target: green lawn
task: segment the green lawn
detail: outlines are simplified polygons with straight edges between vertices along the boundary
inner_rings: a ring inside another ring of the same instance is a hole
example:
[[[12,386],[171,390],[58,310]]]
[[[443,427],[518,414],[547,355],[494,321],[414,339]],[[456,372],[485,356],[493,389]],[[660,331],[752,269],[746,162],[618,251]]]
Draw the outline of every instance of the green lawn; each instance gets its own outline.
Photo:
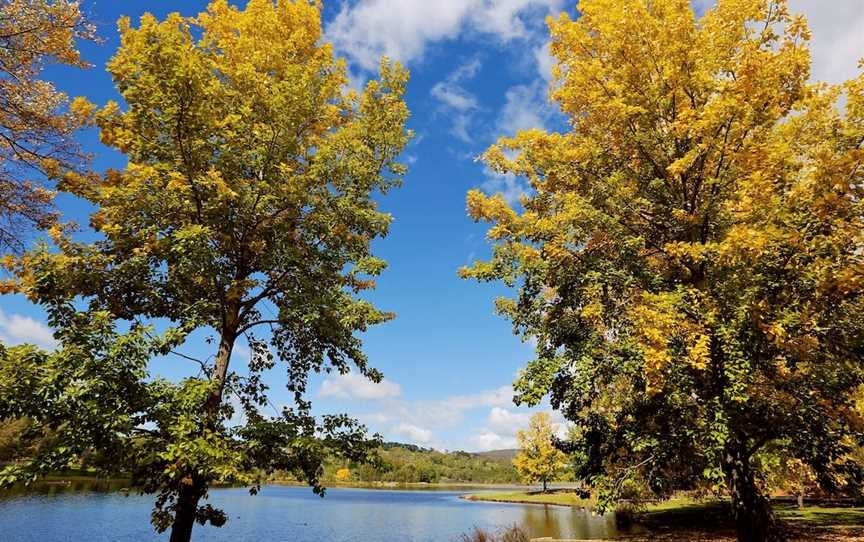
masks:
[[[558,492],[542,494],[530,494],[526,492],[482,492],[464,496],[465,499],[482,501],[526,503],[547,504],[565,506],[592,507],[596,504],[596,500],[583,498],[574,492]],[[644,510],[649,511],[675,511],[682,512],[704,510],[705,504],[685,498],[675,498],[648,505]]]
[[[775,511],[778,517],[791,522],[799,522],[816,525],[835,525],[864,526],[864,507],[834,507],[806,506],[801,509],[791,505],[780,505],[775,507]]]

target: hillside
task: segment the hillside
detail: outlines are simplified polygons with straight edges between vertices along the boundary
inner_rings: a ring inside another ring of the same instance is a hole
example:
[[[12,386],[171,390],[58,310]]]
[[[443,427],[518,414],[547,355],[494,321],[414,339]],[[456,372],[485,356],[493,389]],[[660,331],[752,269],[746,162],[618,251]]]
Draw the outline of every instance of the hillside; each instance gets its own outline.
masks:
[[[515,450],[497,450],[479,453],[471,453],[462,451],[444,452],[420,447],[415,445],[390,442],[382,444],[378,452],[380,460],[375,464],[358,464],[333,461],[327,464],[325,470],[325,481],[336,481],[336,472],[341,469],[349,469],[351,482],[367,483],[374,482],[413,483],[517,483],[519,478],[511,462]]]
[[[511,461],[519,451],[516,449],[501,449],[499,450],[493,450],[482,452],[476,452],[471,455],[481,458],[492,459],[506,461]]]

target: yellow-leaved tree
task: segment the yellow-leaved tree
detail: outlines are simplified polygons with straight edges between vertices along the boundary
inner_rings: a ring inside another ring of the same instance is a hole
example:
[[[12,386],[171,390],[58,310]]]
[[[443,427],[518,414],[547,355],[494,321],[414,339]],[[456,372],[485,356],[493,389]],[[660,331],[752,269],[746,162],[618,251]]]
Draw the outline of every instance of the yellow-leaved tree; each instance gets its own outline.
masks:
[[[864,93],[864,76],[838,86],[809,84],[808,26],[803,18],[790,13],[784,0],[722,0],[697,18],[688,0],[581,0],[575,21],[564,15],[550,23],[555,71],[550,93],[570,122],[564,134],[531,129],[502,139],[484,154],[485,162],[497,172],[525,177],[531,189],[515,209],[499,197],[472,191],[467,198],[471,217],[493,224],[487,235],[495,247],[491,259],[462,270],[464,276],[486,281],[501,280],[519,290],[514,299],[500,299],[496,308],[513,321],[516,331],[537,341],[536,356],[514,383],[518,401],[534,404],[550,393],[552,403],[574,426],[577,475],[600,489],[609,504],[627,476],[644,480],[658,496],[704,484],[731,496],[739,540],[758,542],[779,538],[771,506],[756,482],[762,477],[754,455],[768,445],[779,445],[812,470],[822,490],[855,493],[862,466],[850,460],[864,434],[853,391],[864,381]],[[845,110],[834,106],[845,95]]]
[[[71,111],[67,111],[67,97],[39,75],[47,64],[51,62],[84,68],[88,65],[80,58],[75,39],[94,39],[94,28],[82,16],[78,2],[66,0],[7,0],[0,3],[0,250],[21,250],[24,246],[25,232],[30,228],[47,228],[55,222],[56,216],[51,206],[53,194],[43,183],[45,179],[82,166],[85,158],[71,136],[82,123],[82,117],[77,110],[84,102],[75,101]]]
[[[566,465],[567,456],[555,446],[554,430],[550,415],[544,412],[540,412],[533,415],[530,419],[528,428],[517,431],[517,442],[519,451],[512,461],[514,466],[526,484],[541,482],[545,493],[549,481],[553,480],[563,470]]]
[[[126,17],[119,22],[121,46],[107,66],[124,103],[110,102],[92,115],[103,143],[125,154],[129,161],[123,171],[64,176],[57,188],[92,204],[93,242],[79,242],[59,228],[51,230],[56,248],[43,245],[10,264],[18,278],[17,289],[47,309],[61,347],[49,354],[30,347],[0,348],[0,418],[26,417],[39,427],[55,430],[51,445],[27,460],[0,468],[0,483],[11,484],[62,467],[93,446],[100,451],[103,471],[127,471],[136,490],[157,495],[151,521],[159,531],[171,530],[171,542],[189,542],[195,523],[222,526],[228,516],[205,502],[212,484],[242,484],[255,493],[269,471],[288,471],[322,492],[323,461],[334,456],[362,462],[377,444],[356,421],[344,415],[313,416],[306,392],[310,372],[354,371],[376,382],[383,376],[368,364],[359,334],[393,317],[363,298],[387,263],[372,254],[372,241],[387,234],[392,217],[381,211],[375,198],[398,184],[406,169],[396,160],[410,136],[403,94],[409,74],[401,66],[382,59],[380,75],[359,92],[348,88],[347,68],[322,38],[320,2],[301,0],[248,0],[243,9],[215,0],[197,17],[171,13],[162,21],[146,13],[136,27]],[[277,411],[268,400],[267,372],[281,364],[293,403]],[[148,374],[150,359],[162,355],[180,364],[184,378],[171,381]],[[184,345],[193,332],[212,337],[209,356],[190,356]],[[235,356],[238,341],[247,342],[252,356]]]
[[[350,481],[351,477],[351,473],[350,469],[344,467],[337,470],[335,474],[336,480],[340,482],[346,482]]]

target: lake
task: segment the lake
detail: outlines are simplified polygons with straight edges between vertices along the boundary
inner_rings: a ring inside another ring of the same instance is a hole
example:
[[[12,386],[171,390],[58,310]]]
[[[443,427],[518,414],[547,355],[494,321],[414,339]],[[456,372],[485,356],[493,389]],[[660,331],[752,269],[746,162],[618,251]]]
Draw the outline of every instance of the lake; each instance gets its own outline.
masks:
[[[582,510],[549,506],[468,502],[458,498],[465,492],[445,491],[415,491],[330,488],[323,500],[307,488],[286,486],[266,486],[258,496],[250,496],[246,490],[237,488],[214,489],[209,502],[226,510],[229,517],[227,525],[221,528],[195,526],[193,540],[221,542],[267,541],[306,542],[450,542],[477,526],[490,529],[517,524],[534,537],[548,536],[564,538],[603,538],[617,534],[613,516],[596,517]],[[5,542],[128,542],[167,540],[167,535],[157,535],[148,522],[154,498],[108,490],[94,490],[88,483],[67,485],[43,484],[28,492],[0,493],[0,538]]]

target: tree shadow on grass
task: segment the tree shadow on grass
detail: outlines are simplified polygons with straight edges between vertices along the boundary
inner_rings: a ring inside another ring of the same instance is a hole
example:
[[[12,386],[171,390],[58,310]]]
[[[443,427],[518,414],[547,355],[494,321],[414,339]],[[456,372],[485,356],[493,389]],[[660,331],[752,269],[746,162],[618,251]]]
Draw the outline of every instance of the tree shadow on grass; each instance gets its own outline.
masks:
[[[651,530],[687,530],[694,529],[710,531],[724,531],[734,528],[728,503],[716,501],[709,501],[700,503],[685,503],[677,505],[672,505],[656,510],[648,510],[638,513],[634,518],[635,522]]]
[[[783,505],[774,507],[778,518],[791,523],[806,523],[821,526],[835,525],[844,526],[864,526],[864,508],[855,507],[841,508],[806,507],[799,509],[793,506]]]
[[[703,502],[665,503],[660,505],[658,509],[650,509],[639,512],[632,516],[632,520],[637,524],[660,537],[669,536],[670,540],[703,539],[696,535],[710,535],[725,540],[724,536],[734,539],[734,524],[729,503],[721,501],[707,501]],[[789,504],[774,504],[774,511],[781,524],[781,529],[789,540],[802,541],[838,541],[861,540],[864,535],[864,507],[830,507],[806,506],[801,509]],[[682,537],[685,533],[690,538]]]

